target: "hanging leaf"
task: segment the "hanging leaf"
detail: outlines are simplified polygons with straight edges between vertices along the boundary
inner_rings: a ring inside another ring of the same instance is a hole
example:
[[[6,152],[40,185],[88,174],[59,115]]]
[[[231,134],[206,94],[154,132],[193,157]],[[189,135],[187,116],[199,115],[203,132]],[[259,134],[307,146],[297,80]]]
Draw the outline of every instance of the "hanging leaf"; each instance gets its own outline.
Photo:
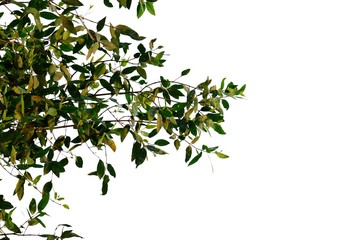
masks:
[[[218,133],[222,135],[226,134],[224,130],[222,128],[220,124],[216,123],[215,122],[212,126],[213,129]]]
[[[97,175],[99,178],[100,179],[104,176],[105,172],[105,166],[103,161],[101,160],[99,160],[97,166]]]
[[[144,2],[143,1],[139,1],[137,7],[137,17],[140,18],[143,14],[146,8],[146,6]]]
[[[149,13],[153,15],[156,15],[154,7],[152,2],[148,1],[146,3],[146,8]]]
[[[201,157],[202,156],[202,152],[201,152],[195,156],[189,163],[188,166],[195,164]]]
[[[83,6],[83,4],[78,0],[62,0],[62,2],[64,2],[66,4],[76,6]]]
[[[73,22],[63,15],[62,14],[60,15],[62,22],[63,26],[71,33],[76,34],[77,32],[73,24]]]
[[[117,25],[116,28],[117,29],[119,30],[121,34],[128,36],[135,40],[142,40],[146,38],[138,35],[140,34],[137,33],[137,32],[125,25]]]
[[[111,176],[115,178],[116,176],[116,172],[112,165],[111,164],[107,164],[107,169]]]
[[[107,175],[105,175],[103,179],[102,186],[102,195],[106,195],[108,191],[108,184],[110,180],[109,176]]]
[[[190,159],[192,154],[192,148],[189,144],[189,146],[187,146],[186,151],[185,160],[186,164]]]

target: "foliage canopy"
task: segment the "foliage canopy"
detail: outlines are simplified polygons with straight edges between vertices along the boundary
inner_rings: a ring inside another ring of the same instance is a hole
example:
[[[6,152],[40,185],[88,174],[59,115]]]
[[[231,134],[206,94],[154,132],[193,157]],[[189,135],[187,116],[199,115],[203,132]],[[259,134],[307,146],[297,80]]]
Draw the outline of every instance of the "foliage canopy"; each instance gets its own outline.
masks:
[[[189,73],[189,69],[183,70],[178,79],[170,80],[162,76],[156,80],[147,78],[147,66],[163,67],[165,54],[161,46],[156,45],[156,38],[148,41],[134,30],[123,24],[113,25],[104,18],[97,22],[78,14],[78,9],[86,7],[80,0],[32,0],[24,2],[4,0],[0,4],[0,170],[16,179],[17,183],[13,192],[19,200],[23,199],[25,191],[30,188],[34,189],[37,195],[30,197],[27,206],[28,219],[16,221],[12,217],[16,207],[8,200],[8,194],[0,191],[0,237],[5,240],[14,235],[23,236],[32,235],[27,232],[29,227],[39,225],[46,226],[42,218],[47,215],[45,210],[50,200],[68,209],[68,205],[60,203],[63,199],[53,189],[53,176],[60,178],[68,165],[74,164],[81,169],[83,165],[83,156],[74,153],[77,148],[84,147],[93,152],[109,148],[116,152],[116,144],[129,138],[133,141],[131,159],[137,167],[145,162],[149,154],[162,155],[167,153],[164,147],[172,143],[177,151],[184,146],[184,161],[189,165],[196,163],[204,153],[213,153],[222,158],[227,158],[227,154],[217,151],[218,147],[196,146],[202,132],[214,131],[220,134],[226,134],[221,125],[224,120],[224,109],[229,109],[227,98],[241,98],[245,89],[223,79],[220,86],[213,85],[209,78],[194,87],[179,80]],[[102,182],[101,190],[103,195],[107,194],[110,177],[116,177],[116,172],[109,159],[98,159],[97,169],[89,174],[97,176]],[[48,234],[34,234],[47,239],[64,239],[78,236],[66,225],[58,225],[64,229]],[[146,12],[155,15],[154,4],[157,0],[139,0],[135,6],[138,19]],[[109,8],[115,8],[130,9],[133,0],[104,0],[103,4]],[[4,23],[5,17],[9,24]]]

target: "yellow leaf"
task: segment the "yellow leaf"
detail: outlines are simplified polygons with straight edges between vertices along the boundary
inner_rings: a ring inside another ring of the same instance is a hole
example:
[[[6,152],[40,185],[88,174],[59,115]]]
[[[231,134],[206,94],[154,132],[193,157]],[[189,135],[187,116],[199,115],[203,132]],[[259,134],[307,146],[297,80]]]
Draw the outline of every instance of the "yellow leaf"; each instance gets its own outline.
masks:
[[[64,75],[60,72],[55,72],[53,76],[53,80],[55,81],[59,81],[63,76]]]
[[[14,146],[12,146],[11,154],[10,159],[10,161],[14,164],[15,164],[16,158],[16,151]]]
[[[31,97],[32,101],[36,102],[37,103],[41,101],[42,99],[40,96],[34,95],[32,96]]]
[[[116,145],[115,142],[111,139],[107,139],[106,142],[106,143],[115,153],[116,149]]]
[[[15,86],[11,89],[17,94],[21,94],[21,93],[18,87]]]
[[[68,70],[65,65],[61,64],[60,67],[61,70],[65,78],[68,82],[71,81],[71,76]]]
[[[99,42],[96,42],[89,48],[88,53],[86,59],[87,60],[89,59],[91,55],[97,51],[99,47]]]
[[[157,114],[157,122],[156,129],[158,133],[160,131],[163,124],[162,120],[162,116],[158,113]]]

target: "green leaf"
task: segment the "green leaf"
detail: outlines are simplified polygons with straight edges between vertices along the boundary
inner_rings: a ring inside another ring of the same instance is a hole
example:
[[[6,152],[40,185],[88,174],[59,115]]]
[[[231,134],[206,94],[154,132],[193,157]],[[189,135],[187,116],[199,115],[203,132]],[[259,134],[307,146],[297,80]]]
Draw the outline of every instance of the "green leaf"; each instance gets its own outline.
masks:
[[[174,145],[177,151],[180,147],[180,142],[177,138],[174,142]]]
[[[44,194],[38,205],[38,211],[41,212],[47,205],[49,201],[50,197],[50,195],[48,194]]]
[[[77,32],[73,24],[73,22],[63,15],[60,15],[62,22],[63,26],[71,33],[76,34]]]
[[[131,160],[134,161],[135,161],[136,167],[137,167],[142,164],[145,160],[147,156],[147,152],[145,148],[141,147],[141,143],[135,141],[133,145],[132,152]]]
[[[229,109],[229,104],[227,100],[223,99],[222,98],[221,102],[224,108],[227,110]]]
[[[102,195],[106,195],[108,191],[108,184],[110,180],[109,176],[107,175],[105,175],[103,179],[102,186]]]
[[[53,187],[52,182],[53,181],[48,181],[50,182],[45,183],[43,187],[42,193],[43,195],[45,194],[49,194],[52,189],[52,185]]]
[[[137,33],[137,32],[125,25],[117,25],[116,28],[117,29],[119,30],[121,34],[128,36],[135,40],[142,40],[146,38],[138,35],[140,34]]]
[[[71,231],[73,230],[69,230],[62,232],[60,239],[61,237],[61,239],[70,238],[76,237],[83,238],[81,237],[75,233],[73,232]]]
[[[186,164],[190,159],[192,154],[192,148],[189,144],[189,146],[187,146],[186,151],[185,160]]]
[[[36,211],[36,201],[33,197],[31,201],[30,200],[29,209],[31,214],[34,214]]]
[[[137,67],[132,66],[134,67],[129,67],[125,68],[122,70],[122,74],[129,74],[135,71],[136,69],[137,71]]]
[[[83,4],[78,0],[62,0],[62,2],[64,2],[66,4],[76,6],[83,6]]]
[[[225,132],[222,128],[220,124],[216,123],[214,123],[212,127],[216,132],[222,135],[227,134]]]
[[[110,8],[114,6],[113,5],[110,1],[111,0],[104,0],[103,3],[104,1],[104,5]]]
[[[4,209],[4,210],[8,209],[12,209],[13,207],[13,205],[11,203],[4,200],[3,195],[0,195],[0,209]]]
[[[229,158],[229,156],[220,152],[216,151],[215,154],[220,158],[224,159],[225,158]]]
[[[120,139],[122,143],[123,142],[127,135],[130,129],[130,125],[126,125],[123,129],[122,127]]]
[[[160,146],[165,146],[169,144],[169,142],[168,141],[163,139],[160,139],[154,142],[156,143],[153,144]]]
[[[107,164],[107,169],[111,176],[115,178],[116,176],[116,172],[112,165],[111,164]]]
[[[195,156],[189,163],[188,166],[195,164],[201,157],[202,156],[202,152],[201,152]]]
[[[187,75],[190,71],[190,69],[185,69],[187,70],[183,70],[181,74],[181,76],[183,76]]]
[[[54,117],[57,116],[57,110],[54,108],[49,108],[47,112],[47,114]]]
[[[42,31],[43,26],[42,25],[40,18],[40,16],[39,11],[35,8],[30,7],[26,9],[26,13],[31,13],[33,16],[36,24],[36,28],[37,27],[39,31]]]
[[[146,3],[146,8],[149,13],[153,15],[156,15],[154,7],[152,2],[148,1]]]
[[[14,194],[17,194],[18,199],[21,200],[23,198],[24,194],[24,187],[25,179],[22,177],[20,177],[17,183],[16,187],[14,191]]]
[[[137,17],[140,18],[143,14],[146,8],[146,6],[144,2],[143,1],[139,1],[137,7]]]
[[[105,166],[103,161],[101,160],[99,160],[97,166],[97,175],[100,179],[104,176],[105,172]]]
[[[44,18],[48,20],[54,20],[59,18],[59,16],[51,12],[50,12],[42,11],[44,12],[40,12],[40,17]]]
[[[147,77],[147,75],[145,69],[139,66],[136,68],[136,69],[138,73],[142,78],[146,79]]]
[[[98,22],[96,27],[98,32],[100,32],[103,28],[105,25],[106,21],[106,17],[105,17]]]
[[[83,166],[83,160],[80,156],[76,156],[75,163],[78,168],[82,168]]]
[[[239,93],[241,96],[246,96],[243,94],[246,88],[246,84],[245,84],[240,88]]]
[[[225,85],[225,82],[226,78],[223,78],[221,82],[220,88],[222,91]]]
[[[155,153],[156,154],[158,154],[163,155],[168,154],[168,153],[159,148],[156,147],[152,145],[147,145],[147,149]]]

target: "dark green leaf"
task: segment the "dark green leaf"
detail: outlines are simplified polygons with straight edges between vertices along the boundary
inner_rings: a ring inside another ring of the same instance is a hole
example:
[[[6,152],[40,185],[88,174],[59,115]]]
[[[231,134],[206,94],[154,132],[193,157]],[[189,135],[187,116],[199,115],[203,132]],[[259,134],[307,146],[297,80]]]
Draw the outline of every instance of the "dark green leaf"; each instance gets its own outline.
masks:
[[[111,176],[115,178],[116,176],[116,172],[112,165],[111,164],[107,164],[107,169]]]
[[[195,156],[189,163],[188,166],[189,166],[196,163],[201,157],[202,156],[202,152],[201,152]]]
[[[108,191],[108,184],[110,180],[109,176],[107,175],[105,175],[103,179],[102,186],[102,195],[106,195]]]
[[[51,20],[58,19],[59,17],[59,16],[51,12],[50,12],[42,11],[44,12],[40,12],[40,16],[43,18],[48,19],[46,20]]]
[[[61,238],[62,239],[76,237],[82,238],[80,236],[73,232],[71,231],[73,230],[68,230],[63,232],[62,231]]]
[[[13,205],[11,203],[4,200],[3,195],[0,195],[0,209],[6,209],[4,210],[8,209],[12,209],[13,207]]]
[[[48,181],[50,182],[45,183],[43,187],[42,193],[43,195],[45,194],[49,194],[52,189],[52,185],[53,187],[52,182],[53,181]]]
[[[74,84],[70,83],[71,84],[68,84],[67,88],[70,95],[75,99],[79,99],[81,98],[81,94],[79,92],[77,88]]]
[[[134,67],[129,67],[125,68],[122,70],[122,74],[129,74],[133,72],[138,68],[136,67],[132,66]]]
[[[190,71],[190,69],[185,69],[187,70],[183,70],[181,74],[181,76],[183,76],[187,75]]]
[[[160,140],[155,141],[155,144],[159,146],[165,146],[169,144],[169,142],[168,141],[163,139],[158,139]]]
[[[97,175],[100,179],[104,176],[105,172],[105,166],[103,161],[101,160],[99,160],[97,166]]]
[[[64,2],[66,4],[76,6],[83,6],[83,4],[78,0],[62,0],[62,2]]]
[[[227,110],[229,109],[229,104],[227,100],[223,99],[221,101],[224,108]]]
[[[106,21],[106,17],[105,17],[98,22],[96,27],[98,32],[102,30],[105,25]]]
[[[82,168],[83,166],[83,160],[80,156],[76,156],[75,163],[78,168]]]
[[[185,160],[186,164],[190,159],[192,154],[192,148],[189,144],[189,146],[187,146],[186,151]]]
[[[50,195],[48,194],[44,194],[38,205],[38,211],[41,212],[47,205],[49,201],[50,197]]]
[[[111,7],[113,7],[113,4],[109,1],[111,0],[104,0],[104,5],[110,8]]]

